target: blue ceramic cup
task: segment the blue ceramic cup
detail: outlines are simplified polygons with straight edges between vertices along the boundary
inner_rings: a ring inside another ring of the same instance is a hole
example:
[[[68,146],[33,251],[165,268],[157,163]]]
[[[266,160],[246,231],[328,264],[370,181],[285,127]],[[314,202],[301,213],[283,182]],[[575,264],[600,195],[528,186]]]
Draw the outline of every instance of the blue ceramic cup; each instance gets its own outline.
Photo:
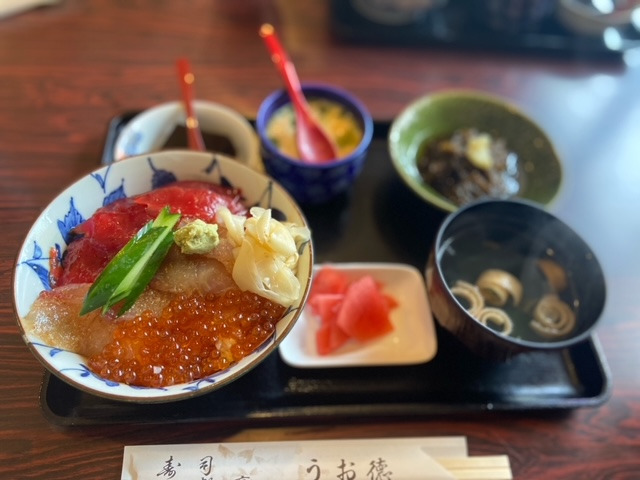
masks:
[[[363,137],[355,150],[345,157],[321,164],[307,163],[282,153],[267,134],[267,126],[274,113],[281,107],[291,102],[286,89],[278,90],[269,95],[260,106],[256,120],[256,127],[261,143],[261,152],[266,172],[283,186],[300,204],[320,204],[348,191],[362,170],[373,134],[373,121],[371,115],[362,102],[345,90],[333,86],[321,84],[303,84],[302,89],[308,100],[316,98],[323,99],[339,103],[354,115],[363,132]]]

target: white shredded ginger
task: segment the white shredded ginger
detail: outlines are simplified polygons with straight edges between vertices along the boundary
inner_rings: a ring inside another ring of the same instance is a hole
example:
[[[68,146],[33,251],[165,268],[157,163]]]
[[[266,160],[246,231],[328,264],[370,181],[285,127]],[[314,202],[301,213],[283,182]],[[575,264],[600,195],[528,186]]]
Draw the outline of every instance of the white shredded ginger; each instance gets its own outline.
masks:
[[[252,206],[249,218],[233,214],[225,207],[218,211],[218,221],[227,228],[230,240],[235,244],[234,252],[235,260],[232,275],[234,280],[240,289],[253,292],[284,306],[290,306],[299,299],[301,287],[296,275],[297,265],[299,257],[298,247],[310,238],[310,232],[308,228],[285,222],[280,222],[272,218],[270,209]]]

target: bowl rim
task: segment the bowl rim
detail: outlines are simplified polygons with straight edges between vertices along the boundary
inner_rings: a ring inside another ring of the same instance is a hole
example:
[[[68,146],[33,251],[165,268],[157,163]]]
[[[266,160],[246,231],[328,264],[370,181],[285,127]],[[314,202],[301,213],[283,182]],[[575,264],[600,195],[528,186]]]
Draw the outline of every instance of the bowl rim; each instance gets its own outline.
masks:
[[[351,110],[357,112],[363,124],[363,136],[356,149],[347,156],[323,163],[308,163],[284,154],[275,145],[266,134],[266,129],[268,122],[267,111],[271,105],[281,98],[290,96],[285,88],[277,89],[269,94],[262,102],[259,107],[256,118],[256,129],[262,148],[291,166],[322,170],[334,168],[349,163],[365,153],[369,146],[373,137],[373,117],[363,102],[353,94],[341,87],[330,84],[318,82],[302,82],[301,86],[304,93],[309,91],[318,92],[318,96],[322,96],[322,91],[336,97],[340,97]],[[286,100],[283,105],[290,103],[290,100]]]
[[[261,172],[260,142],[257,133],[247,118],[229,106],[213,101],[202,99],[196,99],[193,104],[197,116],[199,112],[208,112],[214,115],[225,118],[241,132],[244,137],[242,141],[248,143],[249,156],[245,159],[236,159],[243,163]],[[137,126],[159,116],[163,115],[170,119],[184,111],[183,103],[178,100],[172,100],[154,105],[135,114],[117,134],[114,142],[113,155],[112,161],[118,161],[135,156],[158,152],[139,152],[134,155],[127,155],[124,146],[125,136]],[[168,136],[173,128],[179,124],[164,126]],[[175,146],[169,150],[179,150]],[[185,145],[184,150],[188,150]]]
[[[445,293],[449,299],[453,300],[468,320],[474,322],[476,326],[488,334],[497,341],[530,350],[540,350],[545,351],[561,349],[582,342],[591,336],[594,330],[601,321],[606,307],[607,297],[607,287],[605,273],[603,267],[594,251],[586,240],[579,234],[566,222],[547,210],[539,203],[526,199],[516,198],[512,199],[481,199],[467,204],[446,216],[439,227],[434,240],[432,249],[433,263],[439,277],[445,286]],[[597,270],[598,276],[601,280],[603,301],[600,309],[591,325],[579,334],[560,340],[551,342],[527,340],[501,334],[478,321],[469,313],[452,293],[442,269],[441,260],[438,255],[438,247],[443,245],[445,240],[444,234],[448,227],[461,216],[472,210],[483,207],[490,204],[511,204],[532,210],[550,220],[556,221],[576,239],[590,253],[593,263]]]
[[[68,384],[81,391],[107,399],[130,403],[149,404],[166,403],[185,400],[210,393],[240,378],[257,366],[276,350],[283,339],[292,329],[301,314],[310,290],[313,272],[314,256],[313,242],[311,238],[307,245],[309,270],[296,308],[286,310],[281,320],[287,316],[293,315],[284,329],[277,330],[253,353],[257,352],[256,357],[237,371],[231,373],[226,377],[193,390],[182,389],[173,393],[147,396],[133,396],[120,393],[97,390],[74,378],[63,374],[46,360],[44,356],[27,336],[18,307],[19,300],[17,296],[18,268],[21,264],[20,260],[39,223],[46,219],[50,208],[82,183],[111,168],[114,164],[98,166],[67,184],[43,207],[26,232],[15,255],[11,276],[12,298],[12,308],[22,340],[37,361],[51,374]],[[183,150],[165,150],[158,152],[128,157],[116,163],[120,165],[138,162],[154,157],[178,157],[182,160],[186,157],[211,162],[216,161],[233,165],[240,170],[263,178],[267,184],[275,186],[286,201],[308,227],[309,223],[300,206],[287,190],[274,179],[239,162],[235,159],[218,153]],[[210,376],[182,384],[175,384],[179,386],[206,381]],[[129,388],[144,391],[145,387],[137,387],[118,382]],[[225,370],[211,374],[217,375]],[[162,390],[166,387],[151,390]],[[243,362],[246,357],[237,362]],[[90,375],[97,376],[92,371]]]
[[[557,200],[565,182],[564,167],[557,149],[549,134],[528,114],[511,100],[501,96],[478,90],[463,88],[449,88],[428,93],[412,100],[404,107],[392,121],[387,136],[387,149],[395,170],[411,190],[428,203],[448,213],[452,213],[463,207],[457,205],[424,182],[420,183],[404,169],[398,154],[395,140],[399,135],[401,126],[410,120],[414,111],[436,100],[447,100],[454,99],[479,101],[502,109],[520,118],[533,127],[546,141],[552,154],[559,173],[558,185],[554,193],[543,205],[550,208]],[[517,196],[512,198],[526,198]]]

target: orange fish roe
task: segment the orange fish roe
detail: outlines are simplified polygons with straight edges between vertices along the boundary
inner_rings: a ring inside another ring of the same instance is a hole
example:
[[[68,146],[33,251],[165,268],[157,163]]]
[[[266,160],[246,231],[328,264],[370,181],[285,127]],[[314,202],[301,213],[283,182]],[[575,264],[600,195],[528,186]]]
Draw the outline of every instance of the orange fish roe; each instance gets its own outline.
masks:
[[[89,369],[107,379],[136,386],[159,387],[195,380],[227,368],[253,351],[274,332],[276,323],[285,311],[284,307],[250,292],[233,289],[218,295],[179,295],[156,317],[147,311],[131,320],[124,321],[119,324],[112,340],[101,353],[89,358]]]

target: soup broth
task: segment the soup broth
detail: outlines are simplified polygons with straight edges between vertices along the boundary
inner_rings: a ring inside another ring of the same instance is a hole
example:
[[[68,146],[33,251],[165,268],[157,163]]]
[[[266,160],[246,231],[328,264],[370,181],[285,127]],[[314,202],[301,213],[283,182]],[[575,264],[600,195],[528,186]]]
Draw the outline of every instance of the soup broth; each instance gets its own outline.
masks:
[[[220,153],[227,155],[231,157],[235,157],[237,153],[233,144],[229,138],[223,135],[202,131],[202,136],[205,146],[208,151]],[[188,146],[187,131],[186,127],[178,124],[162,147],[164,149],[178,148],[183,149]]]
[[[474,285],[482,273],[490,269],[504,270],[518,279],[522,286],[522,297],[517,306],[511,297],[501,308],[511,319],[514,327],[509,335],[527,341],[547,341],[562,340],[566,335],[556,338],[551,338],[538,334],[531,326],[536,305],[546,295],[557,295],[560,300],[567,304],[577,319],[578,315],[577,308],[579,304],[576,292],[571,280],[562,267],[562,260],[556,257],[553,249],[549,247],[541,247],[534,251],[527,247],[530,243],[520,232],[505,227],[495,238],[477,241],[484,236],[481,231],[468,231],[464,234],[457,235],[438,252],[445,280],[451,289],[459,280]],[[549,265],[556,265],[556,271],[564,274],[564,284],[549,277],[549,272],[544,267]],[[463,307],[468,308],[468,303],[462,298],[458,298]],[[488,327],[493,328],[490,322]]]

